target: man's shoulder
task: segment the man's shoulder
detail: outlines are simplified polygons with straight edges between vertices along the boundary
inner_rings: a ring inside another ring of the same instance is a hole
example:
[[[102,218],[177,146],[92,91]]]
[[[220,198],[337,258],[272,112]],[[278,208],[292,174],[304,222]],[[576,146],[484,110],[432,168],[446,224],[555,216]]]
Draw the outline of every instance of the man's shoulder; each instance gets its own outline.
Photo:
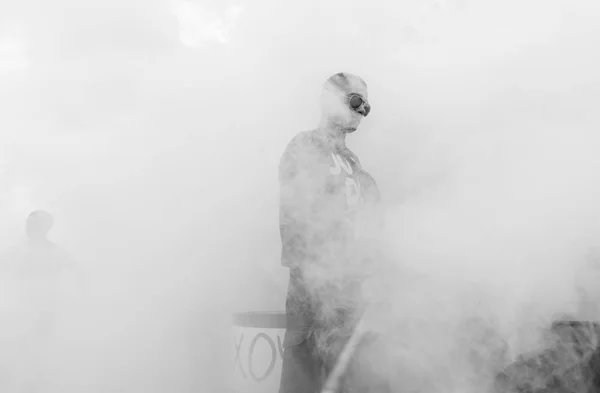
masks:
[[[307,131],[302,131],[297,133],[290,141],[287,146],[287,149],[296,149],[300,150],[303,149],[311,149],[319,146],[318,140],[315,136],[315,130],[309,130]]]
[[[306,172],[315,173],[322,170],[322,164],[325,158],[328,154],[326,147],[322,144],[322,140],[318,138],[315,131],[302,131],[295,135],[291,140],[282,156],[281,156],[279,169],[282,176],[292,177],[300,172]]]
[[[302,131],[298,133],[291,139],[286,148],[282,158],[284,159],[292,157],[296,159],[303,157],[314,159],[314,157],[324,153],[327,150],[323,143],[322,139],[318,137],[315,130],[311,130],[307,131]]]

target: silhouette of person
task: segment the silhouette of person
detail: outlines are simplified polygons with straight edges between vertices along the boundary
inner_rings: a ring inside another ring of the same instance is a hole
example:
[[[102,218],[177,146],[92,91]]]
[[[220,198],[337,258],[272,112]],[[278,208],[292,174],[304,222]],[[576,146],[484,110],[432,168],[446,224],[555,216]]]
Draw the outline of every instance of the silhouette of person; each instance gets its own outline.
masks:
[[[361,279],[352,278],[352,266],[358,259],[356,250],[370,236],[377,236],[378,221],[376,212],[380,201],[380,194],[375,180],[362,166],[359,159],[346,145],[346,136],[356,131],[364,118],[369,115],[371,107],[368,101],[367,85],[361,77],[347,73],[337,73],[324,82],[321,98],[321,120],[315,130],[298,133],[289,143],[281,158],[279,170],[280,196],[280,232],[282,244],[281,265],[289,268],[289,284],[286,302],[287,328],[284,340],[283,367],[279,393],[315,393],[319,391],[336,361],[339,351],[347,337],[347,331],[352,329],[361,300],[358,288]],[[358,263],[357,273],[364,270]]]
[[[48,211],[37,210],[30,213],[26,220],[24,241],[8,250],[2,257],[2,268],[5,278],[9,278],[14,284],[15,291],[13,291],[18,308],[19,346],[16,376],[17,391],[31,393],[40,391],[43,382],[42,378],[48,351],[56,336],[58,312],[65,293],[64,288],[66,273],[75,271],[76,265],[70,255],[61,247],[50,240],[48,236],[54,224],[54,218]]]

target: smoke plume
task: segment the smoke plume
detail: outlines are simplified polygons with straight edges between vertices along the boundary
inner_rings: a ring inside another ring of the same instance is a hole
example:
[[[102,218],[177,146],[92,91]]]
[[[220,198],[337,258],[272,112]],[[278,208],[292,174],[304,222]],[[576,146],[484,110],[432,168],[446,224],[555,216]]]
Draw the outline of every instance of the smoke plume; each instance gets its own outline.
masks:
[[[65,310],[46,391],[129,392],[226,391],[231,365],[230,313],[248,310],[283,310],[288,273],[279,263],[277,164],[284,147],[297,132],[314,128],[319,120],[318,101],[320,87],[327,76],[345,70],[366,79],[373,111],[347,143],[379,184],[386,207],[385,254],[398,271],[390,298],[392,306],[376,325],[389,345],[371,357],[378,370],[403,386],[437,390],[474,391],[492,381],[494,356],[515,359],[518,354],[545,346],[539,330],[560,314],[580,314],[579,294],[598,297],[589,251],[597,246],[599,233],[597,128],[600,124],[595,108],[599,96],[598,7],[593,1],[439,1],[363,2],[191,1],[25,1],[0,4],[1,189],[2,246],[9,247],[22,235],[24,219],[31,209],[51,210],[57,223],[50,236],[73,254],[87,276],[88,294]],[[492,371],[477,369],[473,364],[487,364]],[[2,338],[11,343],[9,331]]]

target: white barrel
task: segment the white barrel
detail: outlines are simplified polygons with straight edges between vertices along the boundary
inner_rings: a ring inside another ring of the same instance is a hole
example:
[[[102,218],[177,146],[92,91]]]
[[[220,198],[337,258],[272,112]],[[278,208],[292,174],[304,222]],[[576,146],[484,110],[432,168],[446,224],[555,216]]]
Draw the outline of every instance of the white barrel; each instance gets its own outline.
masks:
[[[281,377],[283,350],[283,341],[286,328],[286,317],[284,312],[245,312],[234,314],[233,319],[233,354],[234,361],[233,386],[233,393],[278,393]]]

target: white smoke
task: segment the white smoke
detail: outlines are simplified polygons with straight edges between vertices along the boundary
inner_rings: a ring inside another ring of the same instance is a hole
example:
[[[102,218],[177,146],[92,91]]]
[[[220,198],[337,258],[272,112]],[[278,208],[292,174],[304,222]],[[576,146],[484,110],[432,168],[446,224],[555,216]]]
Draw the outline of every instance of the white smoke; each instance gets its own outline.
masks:
[[[286,143],[295,133],[317,125],[319,88],[326,77],[338,71],[354,72],[367,80],[373,111],[347,143],[377,180],[388,208],[386,240],[395,263],[420,273],[420,280],[398,286],[394,311],[384,323],[400,325],[381,359],[393,359],[388,373],[429,386],[449,383],[457,390],[474,388],[466,378],[473,370],[451,357],[463,339],[458,332],[468,316],[486,318],[515,353],[538,345],[537,329],[556,314],[577,311],[576,276],[588,277],[587,288],[593,292],[584,257],[598,237],[597,135],[596,102],[598,98],[597,5],[590,1],[368,2],[188,2],[217,16],[204,27],[189,28],[200,41],[216,26],[234,26],[214,44],[190,48],[180,41],[180,24],[169,1],[63,2],[26,1],[0,5],[1,23],[19,24],[19,50],[4,50],[1,56],[17,56],[5,64],[28,64],[2,74],[2,151],[9,154],[2,172],[3,209],[3,247],[22,227],[26,204],[52,211],[56,220],[54,239],[72,252],[88,274],[90,291],[85,306],[65,320],[48,391],[224,391],[230,367],[229,315],[233,311],[283,309],[287,271],[280,267],[277,210],[277,163]],[[464,294],[466,285],[474,285],[479,296]],[[466,299],[481,298],[481,303],[465,308]],[[30,193],[14,200],[23,184]],[[228,7],[243,7],[244,12],[227,14]],[[214,22],[230,14],[231,24]],[[415,321],[412,327],[401,330],[405,321]],[[531,339],[523,329],[533,325]]]

